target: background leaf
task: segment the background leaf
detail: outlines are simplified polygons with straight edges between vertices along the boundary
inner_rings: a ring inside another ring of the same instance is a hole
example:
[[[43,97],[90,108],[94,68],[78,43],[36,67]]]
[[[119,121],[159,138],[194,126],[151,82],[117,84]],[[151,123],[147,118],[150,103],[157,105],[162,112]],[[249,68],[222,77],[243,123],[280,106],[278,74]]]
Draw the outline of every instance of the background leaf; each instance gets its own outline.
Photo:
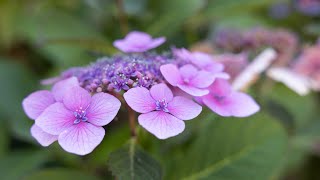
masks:
[[[130,143],[118,150],[111,153],[108,162],[108,166],[112,173],[119,179],[125,179],[132,180],[137,179],[160,180],[162,176],[161,168],[159,164],[149,155],[137,147],[135,140],[131,139]]]
[[[213,120],[212,115],[208,114],[206,119],[200,119],[204,121],[202,129],[195,141],[182,156],[168,163],[175,163],[167,169],[168,179],[244,179],[268,179],[274,175],[282,162],[286,148],[286,135],[282,127],[268,115],[263,113],[260,113],[251,117],[242,119],[234,118],[220,118]],[[184,166],[178,166],[182,164]]]
[[[44,180],[42,179],[51,180],[68,180],[72,179],[83,180],[96,180],[100,179],[94,176],[80,171],[69,169],[46,169],[48,170],[43,170],[33,173],[25,178],[25,180]]]
[[[36,83],[37,81],[32,73],[25,68],[21,64],[15,63],[13,59],[6,61],[0,61],[0,82],[4,84],[3,88],[0,88],[0,114],[1,118],[0,121],[4,121],[9,124],[15,136],[21,139],[28,140],[32,140],[29,132],[32,122],[30,119],[29,121],[27,117],[24,113],[21,104],[24,97],[34,89],[37,87]],[[4,60],[4,58],[1,59]]]
[[[9,156],[0,159],[0,163],[1,177],[2,180],[19,180],[26,176],[30,173],[38,168],[46,162],[48,158],[48,153],[44,151],[33,151],[29,152],[25,151],[26,152],[20,152],[10,153]]]

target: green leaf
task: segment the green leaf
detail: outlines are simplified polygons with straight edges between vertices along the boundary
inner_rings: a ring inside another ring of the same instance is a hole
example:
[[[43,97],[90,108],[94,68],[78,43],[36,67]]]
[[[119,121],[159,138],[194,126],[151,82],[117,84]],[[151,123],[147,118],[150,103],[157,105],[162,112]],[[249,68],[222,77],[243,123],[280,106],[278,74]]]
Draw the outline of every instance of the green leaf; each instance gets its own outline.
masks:
[[[159,16],[160,17],[156,17],[154,23],[150,25],[146,32],[148,32],[155,35],[159,35],[168,36],[178,31],[178,30],[188,18],[195,14],[197,11],[201,9],[204,4],[204,0],[190,0],[187,2],[184,0],[164,0],[166,1],[161,1],[161,4],[163,11]]]
[[[162,175],[161,168],[159,164],[149,155],[136,146],[135,139],[131,139],[129,144],[118,150],[111,153],[109,159],[107,163],[109,168],[113,174],[117,179],[124,179],[133,180],[138,179],[136,180],[143,179],[154,180],[161,179]]]
[[[27,175],[31,172],[38,168],[47,161],[48,157],[47,153],[43,151],[34,151],[32,152],[17,152],[9,154],[7,157],[0,159],[0,163],[1,179],[4,180],[17,180],[21,179]]]
[[[248,12],[253,12],[253,11],[266,6],[270,5],[274,0],[258,0],[260,1],[252,0],[236,0],[238,1],[230,0],[210,0],[212,1],[208,1],[208,3],[203,11],[197,15],[192,17],[189,22],[195,26],[200,26],[198,25],[204,24],[209,21],[216,20],[220,18],[224,18],[228,16],[235,16],[241,14],[248,14]]]
[[[110,50],[110,46],[106,43],[106,39],[87,22],[67,13],[47,9],[33,13],[26,18],[21,19],[21,27],[20,31],[21,36],[27,38],[35,47],[39,52],[61,67],[78,66],[86,63],[93,59],[88,53],[87,51],[100,49],[106,51]]]
[[[0,58],[1,60],[5,60],[0,62],[0,81],[3,85],[3,88],[0,88],[0,114],[1,120],[5,120],[11,129],[18,138],[26,140],[31,140],[30,132],[30,128],[32,123],[27,117],[24,113],[21,105],[23,98],[27,96],[36,86],[35,84],[36,80],[31,72],[26,68],[22,65],[11,62],[14,60],[8,59]]]
[[[177,158],[172,157],[173,161],[165,162],[171,164],[167,170],[167,179],[221,179],[225,180],[232,179],[244,180],[251,179],[268,179],[274,175],[282,163],[287,143],[287,138],[285,132],[279,123],[266,114],[260,113],[248,118],[227,118],[211,119],[215,116],[210,113],[207,118],[201,119],[203,125],[199,134],[195,141],[189,147],[184,154]]]
[[[88,157],[90,162],[94,165],[104,165],[105,163],[109,158],[110,153],[118,149],[126,143],[130,137],[130,132],[129,128],[126,123],[125,125],[122,125],[122,127],[114,127],[109,129],[111,130],[106,131],[105,139],[102,142],[96,149],[96,150],[89,154]]]
[[[7,127],[3,125],[1,126],[0,127],[0,158],[4,157],[8,151],[9,147],[9,138],[8,133],[6,128]]]
[[[93,175],[88,174],[83,172],[70,169],[45,169],[47,170],[42,170],[31,174],[31,175],[26,177],[25,180],[45,180],[43,179],[50,180],[68,180],[72,179],[81,180],[96,180],[100,179],[98,178]]]
[[[278,83],[268,92],[270,92],[265,98],[265,99],[274,101],[275,102],[284,107],[292,116],[294,121],[294,125],[295,131],[299,131],[299,129],[307,125],[314,120],[316,116],[318,115],[314,113],[317,112],[317,105],[315,99],[316,99],[314,94],[310,94],[305,96],[301,96],[297,94],[283,85]]]

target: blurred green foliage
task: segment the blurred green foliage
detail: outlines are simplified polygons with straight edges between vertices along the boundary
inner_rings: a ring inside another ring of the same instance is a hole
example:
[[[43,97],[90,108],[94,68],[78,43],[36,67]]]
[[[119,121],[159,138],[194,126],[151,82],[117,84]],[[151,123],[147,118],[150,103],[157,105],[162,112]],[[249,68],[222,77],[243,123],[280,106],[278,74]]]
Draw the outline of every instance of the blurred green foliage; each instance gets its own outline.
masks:
[[[280,179],[293,176],[302,179],[315,179],[320,178],[313,170],[318,170],[320,166],[319,156],[320,150],[318,146],[320,141],[319,95],[314,93],[305,97],[300,97],[282,85],[274,84],[261,92],[258,88],[252,90],[262,107],[262,111],[256,115],[249,118],[219,118],[207,110],[200,117],[187,123],[186,131],[180,135],[162,142],[140,128],[137,141],[131,142],[126,116],[121,115],[106,128],[106,137],[93,153],[85,157],[81,157],[66,153],[56,143],[47,148],[40,147],[30,135],[31,122],[24,114],[21,105],[21,100],[31,92],[40,88],[40,80],[57,74],[62,70],[72,66],[81,66],[93,61],[100,55],[110,55],[117,52],[112,45],[113,41],[124,36],[128,31],[135,30],[144,31],[156,36],[166,36],[168,41],[160,50],[168,48],[172,45],[187,47],[210,36],[217,28],[226,27],[249,29],[256,26],[283,27],[299,34],[301,42],[314,42],[320,34],[319,18],[309,17],[294,12],[284,19],[273,19],[268,15],[269,6],[280,1],[260,0],[165,0],[161,1],[141,0],[41,0],[0,0],[0,123],[0,171],[2,180],[25,179],[29,180],[46,179],[125,179],[273,179]],[[316,168],[305,170],[310,158]],[[144,149],[136,149],[139,145]]]

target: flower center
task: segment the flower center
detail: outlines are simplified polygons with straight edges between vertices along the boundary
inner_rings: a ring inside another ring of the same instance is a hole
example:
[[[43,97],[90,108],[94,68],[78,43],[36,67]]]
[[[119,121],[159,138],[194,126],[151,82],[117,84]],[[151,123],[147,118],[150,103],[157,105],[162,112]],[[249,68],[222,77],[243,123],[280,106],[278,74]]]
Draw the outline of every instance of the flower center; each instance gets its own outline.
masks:
[[[88,121],[88,118],[86,116],[86,110],[82,109],[82,107],[81,107],[74,112],[74,116],[76,119],[74,120],[74,124],[79,124],[80,122],[84,122]]]
[[[156,110],[160,111],[169,112],[168,107],[167,109],[168,105],[168,104],[165,99],[161,99],[163,100],[157,100],[156,103]]]
[[[190,80],[188,78],[184,78],[183,81],[185,84],[189,84]]]
[[[220,102],[222,102],[225,98],[225,96],[217,95],[213,95],[214,99]]]

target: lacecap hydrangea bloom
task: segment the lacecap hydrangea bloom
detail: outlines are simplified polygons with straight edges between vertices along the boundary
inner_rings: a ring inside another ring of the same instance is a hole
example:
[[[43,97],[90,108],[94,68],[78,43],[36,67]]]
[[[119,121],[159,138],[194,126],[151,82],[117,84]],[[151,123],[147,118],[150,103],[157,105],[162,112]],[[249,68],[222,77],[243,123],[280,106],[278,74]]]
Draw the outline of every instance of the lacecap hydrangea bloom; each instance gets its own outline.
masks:
[[[142,127],[160,139],[165,139],[175,136],[184,131],[185,127],[184,121],[194,119],[201,113],[203,105],[208,106],[211,110],[219,115],[241,117],[250,116],[259,110],[258,104],[248,95],[232,90],[228,80],[230,76],[224,71],[224,65],[213,60],[212,55],[175,48],[163,53],[149,51],[165,42],[165,37],[153,38],[146,33],[134,31],[130,33],[123,39],[114,41],[114,46],[123,52],[110,57],[101,57],[96,62],[84,67],[75,67],[64,71],[61,75],[46,82],[54,83],[51,91],[43,90],[32,93],[23,100],[23,107],[26,113],[35,123],[30,130],[32,135],[42,146],[47,146],[57,140],[63,149],[71,153],[82,155],[90,153],[100,144],[104,137],[105,131],[103,127],[110,123],[116,116],[122,104],[127,104],[127,108],[139,113],[138,122]],[[128,114],[133,118],[136,114]]]

